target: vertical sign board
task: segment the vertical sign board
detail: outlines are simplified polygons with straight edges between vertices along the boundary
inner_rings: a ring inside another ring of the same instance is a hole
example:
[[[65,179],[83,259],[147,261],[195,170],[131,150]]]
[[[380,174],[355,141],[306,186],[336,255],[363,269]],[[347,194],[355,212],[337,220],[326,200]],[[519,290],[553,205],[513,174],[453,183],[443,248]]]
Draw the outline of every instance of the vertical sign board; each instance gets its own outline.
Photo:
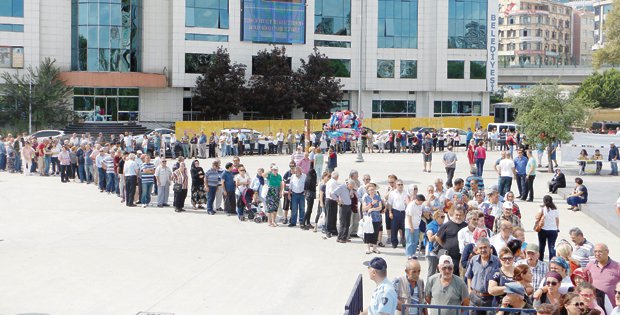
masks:
[[[487,0],[488,5],[487,8],[488,20],[487,25],[488,29],[487,34],[487,65],[486,69],[487,71],[486,75],[487,81],[487,91],[492,93],[498,90],[498,41],[499,43],[498,31],[499,5],[498,0]]]
[[[242,23],[242,40],[247,41],[265,43],[292,44],[305,44],[306,0],[243,0],[242,6],[243,10]]]

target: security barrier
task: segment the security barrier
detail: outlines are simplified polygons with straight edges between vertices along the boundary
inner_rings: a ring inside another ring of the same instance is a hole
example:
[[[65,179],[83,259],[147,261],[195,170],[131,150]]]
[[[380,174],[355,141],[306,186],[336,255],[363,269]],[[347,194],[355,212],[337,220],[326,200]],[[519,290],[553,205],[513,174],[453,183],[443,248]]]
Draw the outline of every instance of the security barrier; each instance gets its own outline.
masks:
[[[358,315],[362,311],[364,307],[363,302],[363,283],[361,274],[359,274],[349,297],[345,306],[345,310],[344,315]]]
[[[225,121],[180,121],[176,122],[176,134],[178,138],[182,137],[186,132],[189,136],[203,132],[209,135],[212,131],[219,135],[220,130],[234,128],[244,128],[256,130],[266,135],[270,133],[274,135],[281,129],[286,133],[289,129],[302,132],[304,129],[305,120],[255,120],[251,121],[247,120]],[[479,119],[480,125],[484,127],[493,122],[493,116],[468,116],[466,117],[441,117],[399,118],[369,118],[363,119],[363,126],[367,127],[377,132],[388,129],[394,129],[399,130],[404,127],[407,130],[417,127],[448,128],[456,128],[465,129],[470,128],[474,129],[476,119]],[[309,126],[311,131],[321,131],[323,124],[328,122],[327,118],[319,120],[309,120]]]

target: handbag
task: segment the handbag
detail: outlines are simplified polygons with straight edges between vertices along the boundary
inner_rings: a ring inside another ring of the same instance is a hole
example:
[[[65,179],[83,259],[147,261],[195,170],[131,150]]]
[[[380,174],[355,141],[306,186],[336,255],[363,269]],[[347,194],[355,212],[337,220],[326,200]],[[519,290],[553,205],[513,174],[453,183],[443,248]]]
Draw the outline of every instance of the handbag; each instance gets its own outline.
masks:
[[[318,221],[317,224],[320,227],[325,226],[325,211],[322,211]]]
[[[365,223],[366,219],[364,218],[362,219],[360,219],[358,223],[357,236],[361,238],[363,238],[365,233]]]
[[[363,229],[364,233],[368,234],[372,234],[375,232],[372,220],[370,216],[366,216],[363,221],[364,221]]]
[[[541,231],[543,226],[544,226],[544,218],[543,209],[541,206],[541,211],[539,217],[538,215],[534,224],[533,230],[536,232],[540,232]]]
[[[182,184],[175,183],[173,186],[173,191],[176,192],[180,192],[182,189]]]

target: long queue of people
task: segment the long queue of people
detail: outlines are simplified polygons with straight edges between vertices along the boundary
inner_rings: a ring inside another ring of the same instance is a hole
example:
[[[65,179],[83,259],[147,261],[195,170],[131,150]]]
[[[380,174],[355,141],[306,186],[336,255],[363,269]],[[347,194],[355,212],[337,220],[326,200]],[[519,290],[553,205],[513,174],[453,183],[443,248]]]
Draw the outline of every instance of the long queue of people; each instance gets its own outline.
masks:
[[[387,188],[379,187],[368,174],[361,175],[352,169],[343,181],[340,176],[335,152],[330,148],[325,154],[320,148],[296,148],[291,157],[288,170],[282,172],[275,163],[259,169],[252,176],[237,156],[223,167],[219,159],[210,159],[210,168],[204,170],[197,159],[188,163],[182,156],[172,161],[160,156],[154,159],[139,150],[131,152],[118,143],[95,143],[83,141],[75,145],[69,141],[44,140],[39,143],[29,138],[20,149],[32,152],[29,166],[27,160],[23,166],[46,177],[60,172],[61,183],[76,181],[95,184],[101,193],[116,194],[127,207],[146,206],[168,207],[170,190],[174,193],[172,206],[176,212],[184,212],[188,194],[192,208],[213,215],[220,211],[244,221],[251,217],[254,222],[266,222],[267,227],[295,227],[320,233],[323,239],[345,244],[358,237],[363,240],[365,254],[381,255],[381,247],[403,248],[407,261],[406,276],[390,284],[391,289],[381,285],[381,291],[386,297],[370,307],[386,307],[394,303],[394,312],[406,303],[426,303],[444,305],[497,306],[527,308],[549,304],[562,307],[567,314],[595,313],[618,314],[618,302],[620,275],[620,264],[609,257],[609,248],[603,243],[594,244],[586,240],[580,228],[570,229],[571,242],[556,239],[560,228],[560,213],[550,195],[545,195],[535,218],[539,244],[526,242],[519,203],[505,175],[518,173],[508,151],[495,166],[501,181],[485,189],[483,176],[472,168],[472,176],[465,179],[457,178],[445,185],[440,177],[425,187],[409,185],[393,174],[387,176]],[[387,275],[387,266],[376,258],[368,264],[371,279],[383,285]],[[426,284],[419,278],[421,258],[428,262]],[[536,161],[528,150],[529,163],[535,166]],[[393,301],[389,299],[393,291],[398,298]],[[548,249],[549,263],[543,260]],[[151,201],[152,195],[157,195],[156,202]],[[444,164],[452,162],[444,156]]]

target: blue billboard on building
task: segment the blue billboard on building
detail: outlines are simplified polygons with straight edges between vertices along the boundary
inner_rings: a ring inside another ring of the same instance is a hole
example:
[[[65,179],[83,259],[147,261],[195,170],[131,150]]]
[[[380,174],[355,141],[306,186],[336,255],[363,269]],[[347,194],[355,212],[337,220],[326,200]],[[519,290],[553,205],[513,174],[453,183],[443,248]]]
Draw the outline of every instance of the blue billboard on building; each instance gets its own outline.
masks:
[[[267,43],[296,44],[305,44],[306,4],[306,0],[243,0],[243,22],[242,40],[247,41]]]

